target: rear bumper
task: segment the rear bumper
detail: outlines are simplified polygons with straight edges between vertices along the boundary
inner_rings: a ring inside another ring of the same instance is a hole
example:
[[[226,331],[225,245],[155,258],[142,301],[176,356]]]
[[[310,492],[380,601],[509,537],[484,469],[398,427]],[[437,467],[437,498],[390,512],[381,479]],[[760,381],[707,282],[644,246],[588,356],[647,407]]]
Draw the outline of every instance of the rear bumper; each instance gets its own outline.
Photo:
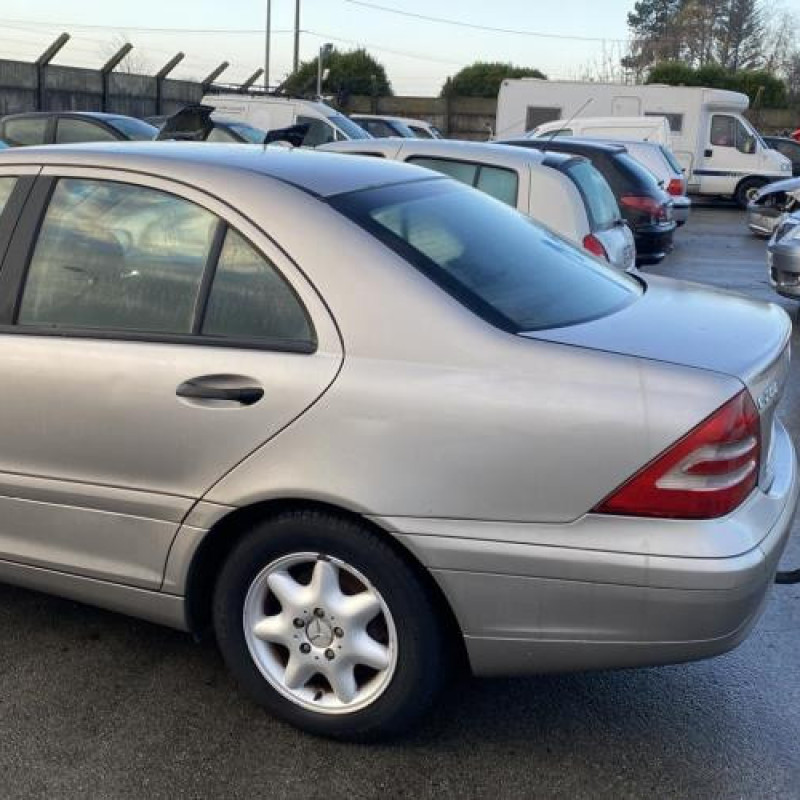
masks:
[[[474,673],[487,676],[642,666],[682,662],[714,656],[736,647],[748,634],[758,618],[789,536],[800,487],[794,450],[787,433],[778,425],[773,447],[775,478],[769,492],[758,490],[730,517],[706,522],[668,522],[666,529],[696,544],[701,557],[653,554],[660,536],[648,533],[648,524],[656,530],[661,522],[590,516],[561,527],[569,543],[584,541],[591,549],[525,543],[529,535],[535,539],[537,526],[479,523],[462,523],[468,535],[460,537],[456,520],[439,526],[431,521],[391,520],[396,534],[431,571],[452,606],[463,633]],[[598,549],[604,538],[619,543],[639,542],[640,552]],[[732,555],[724,550],[726,532],[737,542],[751,541],[752,546]]]
[[[778,294],[791,299],[800,299],[800,248],[794,247],[789,244],[779,244],[768,247],[768,275],[771,286]]]
[[[668,224],[640,226],[633,231],[636,245],[637,263],[641,265],[658,263],[666,257],[673,249],[674,232],[677,226],[674,221]]]
[[[673,206],[673,219],[679,228],[687,223],[690,216],[691,206],[691,200],[687,197],[680,197],[674,199]]]

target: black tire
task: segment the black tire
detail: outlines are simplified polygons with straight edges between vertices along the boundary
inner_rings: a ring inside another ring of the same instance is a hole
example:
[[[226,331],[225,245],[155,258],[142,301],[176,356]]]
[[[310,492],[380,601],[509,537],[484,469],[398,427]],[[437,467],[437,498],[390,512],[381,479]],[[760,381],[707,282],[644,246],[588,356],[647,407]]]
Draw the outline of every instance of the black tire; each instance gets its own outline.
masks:
[[[738,206],[743,209],[747,209],[750,201],[752,192],[761,188],[767,183],[763,178],[745,178],[737,187],[734,198]]]
[[[413,725],[429,708],[439,693],[447,670],[446,632],[431,593],[404,558],[388,543],[369,528],[349,519],[315,511],[295,511],[281,514],[257,526],[240,540],[227,559],[216,583],[213,604],[214,627],[219,647],[229,668],[243,689],[259,704],[276,716],[311,734],[349,740],[370,741],[398,734]],[[245,638],[243,616],[245,597],[256,576],[270,563],[287,555],[304,552],[323,553],[354,567],[368,579],[382,596],[393,618],[397,633],[397,662],[393,676],[383,692],[368,706],[352,713],[329,715],[306,709],[281,694],[266,680],[252,657]]]

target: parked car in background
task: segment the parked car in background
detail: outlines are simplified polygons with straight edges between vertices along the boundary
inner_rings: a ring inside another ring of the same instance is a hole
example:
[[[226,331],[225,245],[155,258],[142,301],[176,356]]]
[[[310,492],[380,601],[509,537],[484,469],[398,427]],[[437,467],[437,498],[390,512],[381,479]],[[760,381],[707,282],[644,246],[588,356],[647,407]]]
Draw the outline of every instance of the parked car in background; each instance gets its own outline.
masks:
[[[672,152],[665,146],[654,142],[621,140],[617,141],[605,140],[611,143],[623,146],[631,156],[655,176],[660,185],[672,198],[673,218],[679,227],[685,225],[689,218],[691,209],[691,200],[687,195],[688,182],[685,173]]]
[[[370,134],[346,116],[322,102],[276,96],[251,96],[239,94],[210,94],[203,97],[202,104],[214,107],[218,116],[229,121],[244,122],[262,130],[283,129],[300,124],[308,124],[308,131],[303,142],[303,147],[315,147],[332,141],[355,139],[371,139]]]
[[[771,237],[785,215],[800,210],[800,177],[776,182],[763,187],[757,194],[748,207],[748,226],[755,235],[767,238]]]
[[[796,212],[783,217],[775,229],[768,246],[768,274],[771,285],[778,294],[791,299],[800,300],[800,213]]]
[[[788,137],[768,136],[763,137],[766,144],[772,149],[776,150],[790,160],[792,165],[792,171],[794,176],[800,176],[800,142]]]
[[[607,144],[600,141],[561,137],[550,140],[534,139],[509,140],[507,144],[524,148],[573,154],[587,157],[608,183],[617,200],[621,213],[632,230],[635,239],[637,264],[657,264],[672,250],[674,233],[677,226],[672,217],[672,199],[660,186],[656,178],[633,158],[623,146]]]
[[[392,116],[354,113],[350,115],[351,119],[360,125],[372,135],[377,138],[382,138],[398,136],[404,138],[438,139],[444,138],[439,130],[429,122],[423,120]]]
[[[0,138],[12,147],[48,144],[66,144],[86,142],[121,141],[140,141],[153,140],[159,131],[156,127],[139,119],[122,115],[97,112],[36,112],[8,115],[0,119]]]
[[[157,140],[170,140],[181,134],[181,138],[197,141],[224,143],[255,144],[266,144],[268,137],[268,133],[244,122],[227,120],[216,115],[210,107],[199,105],[189,105],[173,115],[163,115],[146,119],[159,129]]]
[[[619,268],[629,270],[635,268],[635,248],[632,234],[623,220],[613,194],[600,173],[584,158],[566,155],[533,152],[500,145],[448,140],[395,139],[360,142],[340,142],[325,146],[325,150],[359,155],[380,156],[431,169],[474,187],[509,205]]]
[[[573,136],[579,138],[585,138],[609,140],[629,140],[653,142],[667,147],[671,146],[671,134],[669,124],[666,118],[662,116],[624,117],[579,117],[569,120],[557,120],[541,124],[527,134],[527,138],[553,138],[557,136]]]
[[[7,149],[9,148],[9,145],[5,142],[1,140],[0,141],[0,150]]]
[[[776,413],[788,371],[791,322],[780,307],[645,275],[634,278],[610,268],[502,203],[437,174],[381,159],[268,148],[157,142],[10,151],[0,161],[0,309],[3,406],[0,416],[0,578],[197,633],[211,626],[227,664],[245,691],[271,712],[314,734],[370,739],[409,727],[431,706],[462,655],[476,674],[495,675],[654,665],[705,658],[736,648],[756,624],[791,530],[799,486],[793,444]]]
[[[401,118],[358,114],[351,114],[350,119],[357,123],[372,136],[376,138],[389,138],[393,137],[408,138],[417,138],[417,134]]]

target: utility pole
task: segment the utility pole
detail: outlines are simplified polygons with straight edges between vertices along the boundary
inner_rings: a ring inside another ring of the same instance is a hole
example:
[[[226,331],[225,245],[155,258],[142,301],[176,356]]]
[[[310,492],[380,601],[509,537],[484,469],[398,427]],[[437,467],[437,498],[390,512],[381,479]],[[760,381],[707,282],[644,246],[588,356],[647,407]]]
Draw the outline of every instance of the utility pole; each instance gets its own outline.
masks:
[[[271,10],[272,0],[267,0],[266,13],[266,27],[265,50],[264,78],[265,92],[269,93],[270,76],[271,36]]]
[[[293,70],[295,74],[299,68],[300,32],[300,22],[301,0],[296,0],[294,36],[294,51]]]

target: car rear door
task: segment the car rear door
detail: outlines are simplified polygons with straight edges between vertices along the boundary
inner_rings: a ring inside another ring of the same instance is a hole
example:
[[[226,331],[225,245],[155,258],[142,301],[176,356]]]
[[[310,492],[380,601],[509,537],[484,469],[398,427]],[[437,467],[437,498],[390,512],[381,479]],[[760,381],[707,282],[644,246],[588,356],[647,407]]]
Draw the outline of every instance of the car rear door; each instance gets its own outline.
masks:
[[[0,365],[4,379],[0,388],[0,559],[148,588],[158,588],[174,531],[198,498],[243,459],[302,415],[333,382],[342,361],[342,347],[332,318],[296,266],[263,232],[216,199],[157,177],[88,169],[46,169],[32,190],[0,270]]]

